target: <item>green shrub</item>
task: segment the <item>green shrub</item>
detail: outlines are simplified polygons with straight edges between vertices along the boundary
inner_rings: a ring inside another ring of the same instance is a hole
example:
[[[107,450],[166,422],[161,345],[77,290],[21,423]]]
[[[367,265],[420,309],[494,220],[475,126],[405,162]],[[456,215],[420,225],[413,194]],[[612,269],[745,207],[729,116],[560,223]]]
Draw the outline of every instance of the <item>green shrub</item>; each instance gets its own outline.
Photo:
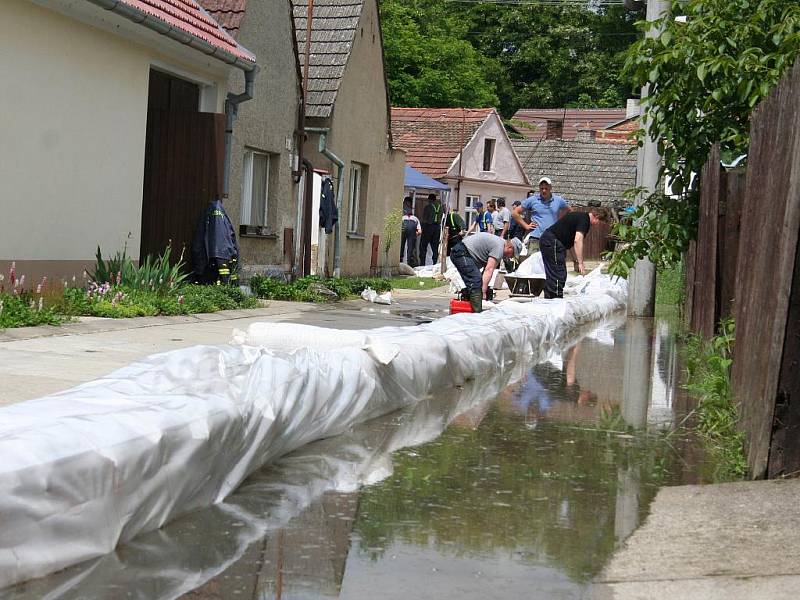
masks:
[[[40,305],[39,299],[29,292],[23,292],[17,295],[4,293],[0,293],[0,329],[15,327],[46,325],[57,325],[67,320],[64,316],[59,314],[55,308]]]
[[[191,314],[243,308],[252,308],[258,305],[256,299],[245,296],[238,287],[228,286],[205,286],[190,284],[184,285],[166,294],[152,290],[132,288],[128,286],[97,286],[88,290],[71,288],[64,291],[64,301],[60,308],[63,314],[117,318],[144,316]]]
[[[167,246],[162,254],[154,258],[150,255],[146,256],[143,262],[138,267],[126,254],[126,249],[115,254],[113,258],[107,260],[103,259],[100,247],[98,246],[96,256],[96,263],[94,271],[91,275],[92,281],[98,284],[116,285],[139,290],[147,290],[161,294],[166,294],[174,290],[186,280],[188,274],[182,272],[185,264],[183,260],[183,251],[175,265],[170,264],[171,247]]]
[[[212,285],[208,286],[189,284],[178,288],[178,295],[175,300],[180,308],[177,312],[164,314],[188,314],[257,307],[258,303],[256,299],[246,296],[237,286],[219,285]]]
[[[298,279],[291,283],[282,282],[276,279],[258,275],[254,275],[250,280],[250,288],[257,297],[266,299],[309,302],[326,302],[360,295],[367,286],[380,293],[391,290],[392,286],[390,280],[383,278],[336,278],[324,279],[317,276],[309,276]],[[315,284],[323,286],[335,293],[337,297],[331,297],[313,290]]]
[[[715,481],[726,481],[742,479],[747,475],[747,462],[744,452],[744,434],[738,430],[738,412],[732,398],[730,382],[731,354],[735,337],[735,329],[733,319],[720,322],[720,333],[708,342],[698,335],[689,335],[685,348],[687,375],[686,389],[698,398],[698,405],[694,412],[697,422],[696,427],[715,465],[714,476]]]

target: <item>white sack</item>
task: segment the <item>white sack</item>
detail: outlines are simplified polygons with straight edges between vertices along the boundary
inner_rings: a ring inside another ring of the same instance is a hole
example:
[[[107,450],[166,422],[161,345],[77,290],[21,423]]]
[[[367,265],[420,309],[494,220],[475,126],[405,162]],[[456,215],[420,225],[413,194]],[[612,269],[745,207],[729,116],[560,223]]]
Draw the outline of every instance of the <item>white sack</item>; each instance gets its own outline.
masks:
[[[391,305],[391,292],[389,291],[382,294],[379,294],[369,286],[362,291],[361,295],[362,299],[373,303],[385,305]]]
[[[624,281],[614,282],[603,274],[588,276],[580,294],[559,301],[503,302],[487,313],[455,315],[416,327],[389,327],[356,333],[286,324],[278,339],[262,337],[279,324],[261,324],[239,338],[251,345],[197,346],[152,356],[106,376],[52,396],[0,408],[0,579],[0,587],[42,575],[106,553],[140,533],[150,531],[191,510],[223,501],[249,475],[265,464],[312,441],[346,432],[353,425],[417,402],[436,391],[513,367],[535,355],[544,345],[560,340],[571,327],[603,317],[624,306],[627,290]],[[304,338],[305,348],[291,344],[290,337]]]

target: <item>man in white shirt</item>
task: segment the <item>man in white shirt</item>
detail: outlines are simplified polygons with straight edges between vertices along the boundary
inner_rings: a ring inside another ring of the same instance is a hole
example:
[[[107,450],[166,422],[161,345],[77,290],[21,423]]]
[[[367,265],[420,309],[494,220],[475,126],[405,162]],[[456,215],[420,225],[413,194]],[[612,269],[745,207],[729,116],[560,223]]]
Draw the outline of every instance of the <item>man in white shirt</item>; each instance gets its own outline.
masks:
[[[504,198],[498,198],[496,201],[496,210],[492,215],[494,223],[494,234],[504,239],[508,239],[508,232],[511,218],[511,214],[508,208],[505,207],[506,203]]]

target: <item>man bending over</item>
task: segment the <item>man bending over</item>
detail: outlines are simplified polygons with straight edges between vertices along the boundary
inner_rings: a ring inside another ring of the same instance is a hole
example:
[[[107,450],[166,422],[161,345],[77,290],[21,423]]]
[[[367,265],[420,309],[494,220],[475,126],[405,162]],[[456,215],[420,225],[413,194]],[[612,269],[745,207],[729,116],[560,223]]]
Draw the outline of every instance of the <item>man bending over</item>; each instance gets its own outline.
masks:
[[[521,241],[517,239],[504,240],[491,233],[481,232],[465,238],[453,247],[450,256],[451,260],[456,267],[464,282],[473,312],[479,313],[482,309],[482,300],[486,298],[488,287],[495,269],[503,258],[518,257],[522,247]],[[479,271],[483,267],[483,274]]]
[[[540,246],[546,277],[544,293],[544,298],[562,298],[567,275],[566,262],[566,251],[574,247],[579,272],[582,276],[586,274],[583,258],[583,242],[591,227],[603,222],[607,222],[609,213],[605,208],[599,207],[591,209],[589,213],[572,211],[566,214],[542,234],[540,241]]]

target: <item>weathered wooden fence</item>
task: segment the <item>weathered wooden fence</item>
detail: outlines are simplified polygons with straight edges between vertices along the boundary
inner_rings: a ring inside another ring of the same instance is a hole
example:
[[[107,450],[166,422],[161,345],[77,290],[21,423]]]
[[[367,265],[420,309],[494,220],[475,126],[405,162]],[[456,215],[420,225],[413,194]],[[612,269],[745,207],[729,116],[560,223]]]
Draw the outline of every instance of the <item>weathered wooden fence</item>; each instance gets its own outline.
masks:
[[[718,150],[714,148],[701,176],[700,226],[697,240],[686,255],[686,319],[692,329],[710,338],[720,319],[732,314],[736,323],[736,344],[731,378],[733,395],[740,408],[741,426],[746,435],[746,448],[751,474],[754,478],[779,476],[800,470],[800,275],[798,261],[798,236],[800,232],[800,66],[799,62],[754,113],[751,126],[751,140],[746,171],[725,172],[720,167]]]

